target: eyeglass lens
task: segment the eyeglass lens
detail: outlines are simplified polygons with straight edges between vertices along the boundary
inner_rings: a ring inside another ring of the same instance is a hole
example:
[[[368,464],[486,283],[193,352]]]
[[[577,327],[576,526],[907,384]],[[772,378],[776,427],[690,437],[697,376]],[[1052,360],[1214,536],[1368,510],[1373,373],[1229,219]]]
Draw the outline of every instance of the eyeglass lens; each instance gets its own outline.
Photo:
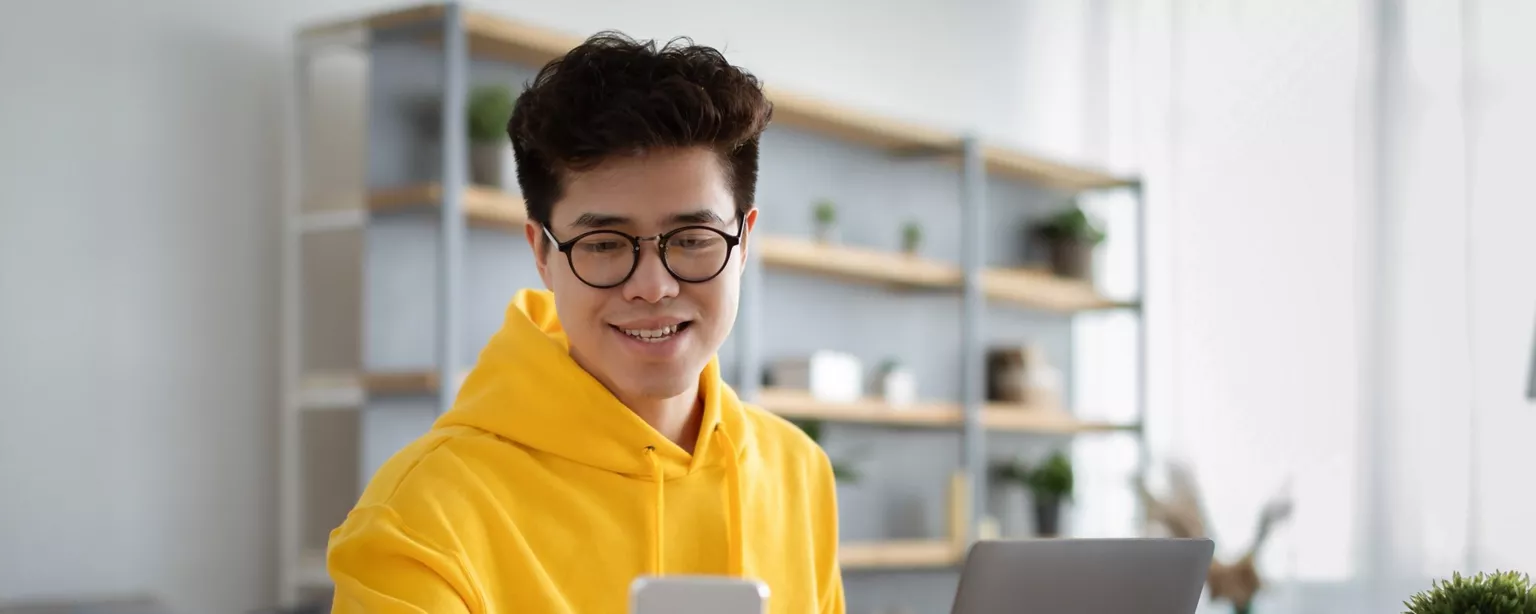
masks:
[[[620,233],[603,231],[590,234],[578,239],[568,252],[574,273],[589,285],[608,286],[621,283],[636,266],[638,254],[630,237]],[[660,249],[664,266],[677,278],[691,282],[707,281],[722,271],[728,258],[729,248],[726,236],[718,231],[702,228],[684,228],[670,235]]]

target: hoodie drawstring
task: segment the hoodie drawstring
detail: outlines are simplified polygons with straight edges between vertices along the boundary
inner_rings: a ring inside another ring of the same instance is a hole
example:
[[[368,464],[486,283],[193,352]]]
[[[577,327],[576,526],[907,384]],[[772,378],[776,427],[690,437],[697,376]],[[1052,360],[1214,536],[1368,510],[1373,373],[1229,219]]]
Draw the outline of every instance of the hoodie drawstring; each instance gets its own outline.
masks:
[[[719,438],[726,462],[727,500],[726,505],[729,515],[727,519],[729,576],[740,577],[744,576],[743,510],[740,477],[740,465],[737,456],[738,452],[734,443],[726,431],[716,424],[714,432]]]
[[[646,453],[652,463],[652,476],[655,483],[655,512],[653,518],[654,525],[651,537],[651,548],[653,557],[650,574],[654,576],[660,576],[663,572],[663,545],[662,532],[664,528],[664,472],[654,446],[646,446]]]
[[[735,577],[744,576],[743,509],[741,489],[740,466],[734,442],[726,432],[717,425],[713,431],[719,441],[725,460],[726,477],[727,541],[728,575]],[[652,556],[650,576],[663,576],[663,548],[665,476],[660,459],[653,446],[646,446],[645,452],[651,462],[653,480],[655,484],[655,511],[653,517],[653,527],[650,537]]]

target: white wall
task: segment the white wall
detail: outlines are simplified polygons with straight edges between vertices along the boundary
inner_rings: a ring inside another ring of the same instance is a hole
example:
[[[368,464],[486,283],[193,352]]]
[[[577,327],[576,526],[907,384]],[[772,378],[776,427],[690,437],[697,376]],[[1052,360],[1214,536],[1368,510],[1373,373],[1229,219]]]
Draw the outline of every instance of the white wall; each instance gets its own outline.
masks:
[[[259,603],[271,584],[272,484],[275,220],[269,207],[276,199],[279,56],[277,18],[252,4],[30,2],[8,7],[0,26],[0,136],[0,421],[0,602],[30,595],[170,591],[179,605],[226,612]]]
[[[1536,25],[1536,8],[1528,3],[1494,1],[1453,5],[1406,5],[1402,10],[1397,72],[1401,102],[1388,107],[1387,121],[1402,136],[1392,144],[1388,177],[1395,213],[1384,233],[1395,252],[1394,300],[1387,305],[1395,329],[1390,389],[1394,395],[1393,412],[1417,423],[1394,431],[1401,486],[1393,492],[1395,509],[1407,504],[1418,510],[1416,521],[1400,526],[1398,558],[1423,561],[1421,573],[1441,573],[1449,567],[1536,569],[1536,493],[1516,486],[1536,463],[1536,451],[1529,444],[1536,429],[1536,404],[1524,398],[1531,357],[1536,311],[1536,209],[1527,193],[1529,145],[1536,136],[1536,121],[1528,113],[1536,104],[1536,47],[1522,34]]]
[[[1472,102],[1474,110],[1472,153],[1476,170],[1472,176],[1471,292],[1472,349],[1476,362],[1475,396],[1477,440],[1476,528],[1472,560],[1482,568],[1536,569],[1536,492],[1515,485],[1529,483],[1531,467],[1536,467],[1536,447],[1529,445],[1536,430],[1536,402],[1521,396],[1536,364],[1536,248],[1536,206],[1529,192],[1531,144],[1536,142],[1536,118],[1529,111],[1536,107],[1536,49],[1528,35],[1536,26],[1536,4],[1507,0],[1482,4],[1471,16],[1475,72]]]
[[[277,280],[282,109],[289,67],[287,39],[300,22],[344,16],[395,4],[354,0],[287,2],[163,0],[129,3],[100,1],[32,2],[8,8],[0,29],[0,230],[0,601],[66,594],[157,593],[184,612],[234,612],[270,604],[275,592],[275,483]],[[778,2],[730,4],[704,0],[639,3],[602,0],[478,2],[475,6],[577,34],[615,27],[642,36],[688,35],[715,46],[771,83],[952,128],[985,124],[993,134],[1012,134],[1037,123],[1020,84],[1022,49],[1008,33],[1031,15],[1007,2],[975,1],[954,5],[906,0],[871,12],[864,3]]]
[[[1263,499],[1289,480],[1298,505],[1296,518],[1278,534],[1261,565],[1272,585],[1263,609],[1279,612],[1390,608],[1452,570],[1536,567],[1536,496],[1513,485],[1536,461],[1529,443],[1536,407],[1523,397],[1536,313],[1536,213],[1524,185],[1536,125],[1527,112],[1536,102],[1536,53],[1526,37],[1536,17],[1529,3],[1269,2],[1262,0],[1216,3],[1168,1],[1109,3],[1109,64],[1135,77],[1111,82],[1129,90],[1111,100],[1110,121],[1133,120],[1109,131],[1107,156],[1145,167],[1152,206],[1153,425],[1160,452],[1192,459],[1201,476],[1220,552],[1229,554],[1244,545]],[[1396,18],[1377,24],[1383,6]]]

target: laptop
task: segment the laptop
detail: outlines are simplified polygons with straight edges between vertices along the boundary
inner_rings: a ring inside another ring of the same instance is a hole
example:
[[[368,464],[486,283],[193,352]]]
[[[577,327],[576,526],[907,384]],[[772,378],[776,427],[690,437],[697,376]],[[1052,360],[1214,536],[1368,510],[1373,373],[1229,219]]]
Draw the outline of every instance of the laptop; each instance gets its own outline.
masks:
[[[1019,612],[1051,614],[1194,614],[1204,587],[1213,554],[1213,541],[1206,539],[1108,538],[1092,539],[986,540],[973,544],[966,558],[951,614],[995,614]]]

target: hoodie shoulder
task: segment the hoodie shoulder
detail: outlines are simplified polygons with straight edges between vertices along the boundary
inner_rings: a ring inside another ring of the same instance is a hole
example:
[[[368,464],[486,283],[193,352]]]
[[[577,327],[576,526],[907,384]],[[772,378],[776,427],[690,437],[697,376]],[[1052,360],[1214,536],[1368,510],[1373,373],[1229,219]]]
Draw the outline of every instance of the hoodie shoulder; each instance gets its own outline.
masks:
[[[396,452],[379,468],[367,485],[359,501],[359,507],[374,504],[409,510],[415,503],[437,499],[448,491],[454,491],[470,467],[461,456],[472,448],[487,445],[495,445],[496,435],[465,425],[435,428]]]
[[[748,403],[743,403],[746,417],[754,430],[758,445],[783,455],[788,460],[792,459],[815,464],[820,464],[826,461],[826,455],[818,443],[812,439],[799,427],[785,418],[769,411]]]

